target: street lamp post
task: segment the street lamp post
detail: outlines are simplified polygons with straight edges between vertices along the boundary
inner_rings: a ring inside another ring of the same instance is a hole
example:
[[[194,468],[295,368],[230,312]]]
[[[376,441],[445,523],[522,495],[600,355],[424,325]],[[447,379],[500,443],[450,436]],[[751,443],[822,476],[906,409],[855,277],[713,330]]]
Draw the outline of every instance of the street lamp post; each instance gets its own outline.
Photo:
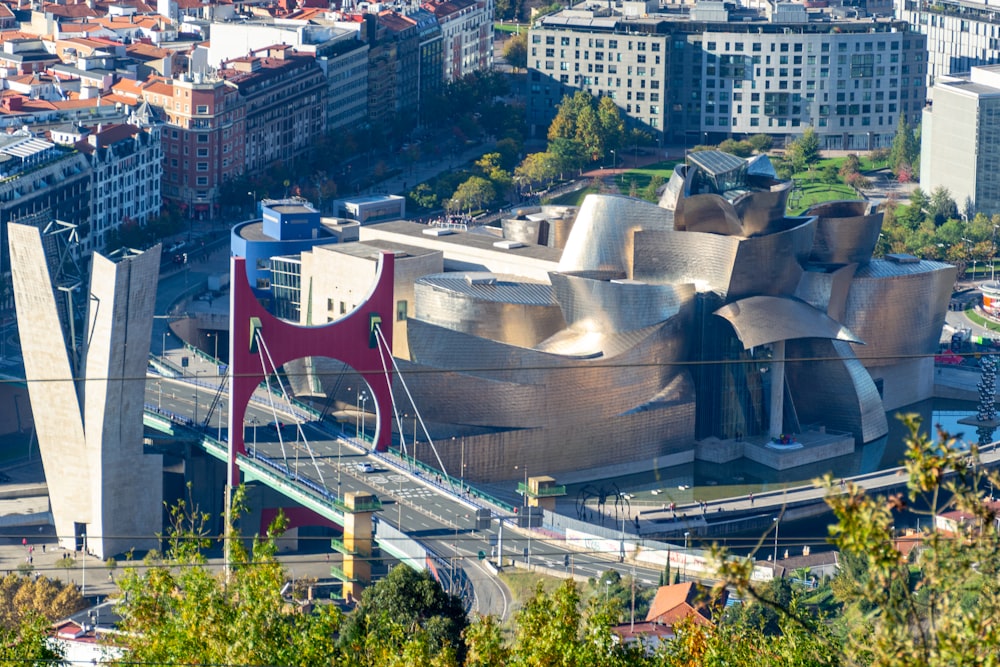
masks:
[[[161,338],[161,358],[165,358],[165,343],[166,337],[170,336],[170,331],[164,331]]]
[[[366,407],[366,403],[369,396],[364,392],[362,392],[361,399],[361,405],[362,409],[361,414],[361,432],[360,437],[364,443],[365,440],[365,427]]]
[[[532,525],[530,508],[527,503],[528,495],[528,474],[527,465],[521,466],[524,471],[524,482],[522,504],[527,525],[528,530],[527,545],[527,557],[526,564],[530,566],[531,548],[531,531]],[[519,466],[515,466],[515,470],[518,470]]]
[[[775,529],[774,537],[773,558],[773,570],[776,576],[777,570],[777,557],[778,541],[778,537],[780,522],[778,517],[774,517],[772,521],[773,521]]]
[[[198,369],[195,373],[195,384],[194,407],[194,420],[196,428],[200,425],[198,417],[199,388],[200,382],[200,376],[203,371]]]
[[[259,422],[255,415],[252,415],[250,421],[252,426],[253,434],[253,442],[252,457],[256,459],[256,446],[257,442],[256,433],[257,426]]]
[[[209,332],[206,335],[211,338],[214,338],[214,358],[217,362],[219,360],[218,351],[218,347],[219,337],[218,333]]]
[[[685,531],[684,536],[684,549],[685,551],[684,556],[683,579],[687,580],[686,572],[686,568],[688,559],[689,551],[688,553],[689,546],[689,542],[690,532]]]

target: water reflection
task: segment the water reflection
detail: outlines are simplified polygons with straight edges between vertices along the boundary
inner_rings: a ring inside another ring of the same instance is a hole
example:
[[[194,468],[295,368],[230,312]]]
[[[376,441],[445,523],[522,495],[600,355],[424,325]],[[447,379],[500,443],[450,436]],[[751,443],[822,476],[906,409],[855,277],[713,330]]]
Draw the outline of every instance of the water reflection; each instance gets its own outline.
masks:
[[[679,504],[695,501],[732,497],[807,484],[829,472],[835,479],[873,472],[901,465],[905,450],[904,439],[908,434],[906,426],[897,418],[898,414],[915,413],[922,419],[921,431],[936,439],[936,425],[940,424],[946,432],[969,442],[976,442],[978,435],[974,426],[958,424],[960,419],[976,416],[976,406],[973,402],[943,399],[933,399],[910,405],[888,413],[889,431],[887,436],[857,448],[852,454],[782,471],[775,470],[746,459],[723,464],[699,462],[659,469],[589,483],[601,487],[616,487],[629,496],[632,507],[668,506],[672,502]],[[585,488],[585,484],[567,485],[567,496],[575,499]]]

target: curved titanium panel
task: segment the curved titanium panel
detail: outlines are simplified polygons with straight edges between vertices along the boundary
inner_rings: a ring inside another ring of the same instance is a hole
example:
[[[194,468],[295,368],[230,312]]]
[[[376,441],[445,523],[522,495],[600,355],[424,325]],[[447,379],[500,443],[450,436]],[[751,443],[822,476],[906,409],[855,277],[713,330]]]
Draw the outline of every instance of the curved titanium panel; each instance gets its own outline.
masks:
[[[900,264],[887,260],[873,260],[870,264],[859,269],[854,279],[847,300],[844,324],[866,341],[866,349],[858,351],[858,357],[867,368],[896,363],[899,356],[933,355],[937,350],[946,310],[957,272],[956,266],[924,260],[911,264]]]
[[[800,422],[804,425],[815,423],[823,425],[832,430],[850,432],[859,444],[870,442],[885,435],[889,431],[883,405],[877,389],[869,374],[855,357],[849,343],[841,341],[812,338],[789,341],[786,345],[786,364],[786,378]]]
[[[550,285],[512,280],[508,277],[496,276],[496,281],[490,284],[470,284],[466,277],[489,275],[457,272],[423,276],[414,284],[414,319],[429,321],[443,327],[521,347],[532,347],[565,327],[562,310],[552,299],[552,290]]]
[[[698,292],[714,291],[723,296],[727,293],[740,242],[738,237],[685,231],[651,232],[640,231],[635,234],[635,253],[633,278],[645,282],[661,284],[679,284],[694,283]]]
[[[652,283],[693,283],[699,292],[714,291],[728,301],[755,295],[789,295],[794,293],[812,244],[815,219],[785,218],[783,223],[791,227],[775,233],[746,239],[712,234],[669,230],[665,232],[635,232],[635,257],[633,278]]]
[[[676,202],[674,218],[674,229],[680,231],[689,231],[730,236],[743,236],[743,230],[739,216],[736,210],[730,202],[720,195],[712,193],[684,196]]]
[[[872,205],[865,201],[831,201],[811,207],[805,214],[818,217],[817,228],[810,257],[810,262],[840,264],[855,263],[866,265],[871,259],[882,226],[883,216],[882,212],[874,212]]]
[[[684,181],[687,170],[687,166],[682,164],[677,164],[658,201],[658,206],[672,211],[676,210],[677,203],[681,199],[684,188]],[[676,218],[675,221],[675,230],[677,223]]]
[[[595,270],[622,271],[627,277],[632,277],[633,245],[633,233],[640,230],[669,230],[672,226],[671,213],[653,204],[637,199],[620,196],[591,194],[585,198],[577,216],[558,267],[560,272]]]
[[[547,221],[542,220],[515,218],[508,218],[501,221],[503,238],[507,240],[536,245],[545,245],[544,241]]]
[[[693,300],[695,294],[694,285],[663,285],[615,282],[577,275],[552,272],[550,276],[553,291],[568,324],[575,328],[609,333],[626,331],[653,325],[677,315],[682,305]]]
[[[776,226],[784,219],[787,206],[787,199],[793,185],[792,181],[776,181],[769,179],[761,179],[759,186],[768,189],[754,190],[741,195],[733,200],[733,206],[741,222],[742,235],[749,237],[770,233],[777,230]]]
[[[714,311],[714,315],[724,318],[730,323],[746,350],[774,342],[802,338],[821,338],[842,340],[857,343],[863,343],[847,329],[821,311],[804,302],[795,299],[764,296],[747,297]]]
[[[820,270],[809,270],[805,271],[798,285],[794,296],[808,303],[838,321],[844,321],[846,302],[852,280],[857,269],[858,264],[848,264],[842,266],[810,267],[812,269],[820,268]]]
[[[621,414],[644,404],[661,391],[684,367],[675,364],[686,357],[690,326],[690,308],[685,308],[684,313],[662,324],[616,336],[591,334],[603,344],[600,357],[585,359],[514,346],[471,336],[413,319],[409,321],[408,333],[415,362],[427,367],[446,369],[499,383],[497,392],[477,395],[454,394],[450,387],[440,386],[429,378],[422,380],[437,388],[417,404],[433,411],[431,419],[492,427],[525,428],[574,423],[580,425]],[[507,385],[513,390],[520,385],[535,385],[548,388],[526,412],[513,411],[504,398]]]

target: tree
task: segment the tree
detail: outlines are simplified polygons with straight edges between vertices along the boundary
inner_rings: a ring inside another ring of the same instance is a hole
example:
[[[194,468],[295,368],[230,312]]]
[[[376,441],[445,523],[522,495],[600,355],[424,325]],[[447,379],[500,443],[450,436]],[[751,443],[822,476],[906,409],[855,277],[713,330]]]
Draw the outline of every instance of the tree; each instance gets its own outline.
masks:
[[[557,113],[549,127],[547,137],[550,142],[558,138],[571,139],[577,139],[577,119],[583,107],[592,107],[592,97],[587,91],[579,91],[572,96],[568,95],[564,96],[558,107]]]
[[[58,648],[50,642],[49,621],[37,613],[30,613],[15,626],[0,625],[0,665],[62,665],[63,656]]]
[[[551,183],[559,175],[561,166],[558,158],[551,152],[530,153],[514,171],[514,181],[522,186],[533,187],[539,185]]]
[[[820,483],[827,492],[826,500],[836,520],[829,528],[831,542],[840,550],[844,569],[833,585],[834,594],[844,608],[836,634],[823,635],[826,624],[818,624],[802,609],[775,601],[773,607],[788,621],[822,637],[828,655],[841,664],[932,667],[967,664],[995,664],[1000,646],[1000,631],[994,623],[1000,611],[1000,557],[996,510],[983,499],[984,484],[1000,485],[1000,476],[981,467],[977,445],[967,446],[939,429],[936,441],[920,431],[920,417],[911,415],[901,417],[908,430],[904,468],[907,474],[906,492],[871,496],[860,486],[849,482],[842,490],[828,474]],[[971,518],[951,528],[952,534],[944,534],[933,519],[922,521],[923,529],[913,535],[919,546],[910,560],[901,554],[894,539],[895,514],[912,512],[930,517],[955,509]],[[753,563],[728,560],[721,567],[727,581],[756,599],[761,587],[749,581]]]
[[[479,209],[496,198],[496,192],[490,181],[478,176],[472,176],[460,185],[453,195],[452,200],[458,210],[466,210],[470,211]]]
[[[902,181],[901,174],[905,172],[908,175],[912,174],[918,165],[919,155],[919,148],[913,128],[907,123],[905,114],[900,114],[896,132],[890,151],[889,158],[890,167],[898,179]]]
[[[11,572],[0,581],[0,627],[14,629],[35,616],[49,622],[64,618],[84,608],[86,604],[75,585],[66,585],[60,581],[41,577],[35,578]]]
[[[625,125],[619,108],[610,97],[602,96],[599,101],[597,110],[598,122],[603,141],[604,147],[608,151],[613,150],[620,151],[624,145],[625,133]]]
[[[939,226],[947,220],[958,217],[958,208],[948,189],[943,186],[938,186],[931,192],[928,207],[928,214],[934,220],[935,225]]]
[[[576,133],[575,138],[584,149],[585,154],[590,162],[598,161],[606,152],[605,139],[597,113],[591,105],[585,105],[580,110],[576,120]]]
[[[819,149],[819,138],[814,129],[810,127],[806,129],[802,136],[792,142],[786,149],[786,156],[794,164],[797,171],[810,167],[819,160],[820,156]]]
[[[283,600],[281,589],[287,577],[276,559],[278,538],[288,521],[280,514],[265,536],[254,538],[251,552],[245,551],[232,523],[226,528],[232,570],[228,581],[205,568],[202,550],[212,543],[207,536],[211,517],[184,501],[171,509],[171,524],[166,537],[169,548],[166,560],[152,557],[145,568],[127,567],[118,582],[123,594],[115,608],[122,619],[122,633],[114,636],[129,652],[126,664],[250,664],[301,665],[332,664],[337,652],[333,637],[341,625],[341,615],[334,606],[322,606],[310,613],[301,613]],[[245,489],[241,486],[233,494],[233,521],[245,513]]]
[[[651,179],[650,182],[643,191],[643,198],[648,201],[655,203],[658,201],[659,195],[658,190],[664,185],[664,181],[663,177],[656,173]]]
[[[747,141],[738,141],[731,139],[727,139],[718,144],[718,150],[742,157],[750,157],[754,152],[753,146]]]
[[[748,141],[756,153],[766,153],[772,147],[773,141],[770,135],[760,133],[751,136]]]
[[[514,70],[523,69],[527,68],[528,50],[527,43],[528,31],[525,30],[510,38],[503,47],[502,56]]]
[[[399,651],[412,639],[426,644],[432,653],[444,652],[455,657],[459,665],[464,659],[466,647],[463,635],[468,624],[460,599],[445,592],[426,570],[418,572],[400,564],[393,568],[386,577],[364,591],[355,612],[346,618],[341,634],[340,645],[349,654],[363,654],[374,658],[383,651]],[[377,664],[362,660],[360,664]]]

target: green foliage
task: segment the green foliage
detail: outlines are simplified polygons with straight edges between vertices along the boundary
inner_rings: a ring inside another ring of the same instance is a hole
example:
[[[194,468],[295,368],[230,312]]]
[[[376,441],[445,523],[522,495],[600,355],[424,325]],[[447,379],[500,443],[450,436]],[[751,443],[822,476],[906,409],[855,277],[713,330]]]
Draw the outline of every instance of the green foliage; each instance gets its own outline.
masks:
[[[799,605],[794,590],[790,599],[768,598],[764,587],[751,581],[749,564],[725,559],[720,569],[726,582],[750,598],[776,610],[784,649],[788,649],[789,630],[824,648],[825,662],[783,662],[779,664],[829,664],[931,667],[972,664],[997,664],[1000,632],[994,621],[1000,611],[1000,538],[995,510],[983,501],[982,487],[985,483],[1000,484],[1000,477],[979,467],[977,447],[966,448],[941,430],[936,441],[921,432],[919,416],[901,417],[909,431],[904,467],[908,476],[905,493],[871,496],[862,487],[849,482],[842,490],[829,475],[821,481],[836,521],[829,528],[831,542],[840,550],[840,572],[830,586],[834,597],[843,608],[840,617],[830,620],[819,618]],[[919,544],[912,561],[902,556],[894,541],[894,513],[911,512],[934,516],[955,509],[973,518],[955,527],[957,534],[944,534],[932,520],[923,520],[924,529],[914,537]],[[746,611],[736,626],[749,624]],[[802,657],[818,658],[811,647]],[[717,550],[716,557],[726,559],[724,550]]]
[[[718,150],[742,157],[750,157],[755,151],[754,145],[747,141],[738,141],[731,139],[727,139],[718,144]]]
[[[528,30],[523,30],[507,41],[503,48],[502,55],[507,62],[514,70],[523,69],[527,67],[528,50],[527,43]]]
[[[226,530],[232,566],[229,580],[204,568],[201,550],[206,544],[207,515],[186,504],[171,511],[171,525],[165,538],[170,545],[169,560],[151,563],[145,568],[127,567],[118,582],[123,594],[115,608],[122,618],[122,633],[115,638],[129,651],[125,664],[143,663],[154,664],[274,664],[307,666],[332,662],[336,654],[333,636],[342,621],[337,609],[323,606],[311,613],[301,613],[285,603],[280,592],[285,579],[283,568],[276,562],[277,540],[288,521],[280,514],[265,536],[255,538],[248,553],[231,524]],[[234,492],[234,522],[245,510],[245,491],[242,486]]]
[[[532,188],[539,186],[546,186],[557,178],[561,169],[561,160],[552,152],[530,153],[514,171],[514,181],[520,185]]]
[[[473,211],[481,209],[486,204],[496,199],[496,191],[492,183],[488,180],[479,176],[471,176],[458,187],[448,205],[453,210],[460,210]]]
[[[438,207],[439,201],[437,194],[432,189],[430,185],[426,183],[420,183],[411,190],[407,195],[411,202],[421,209],[428,210],[433,210]]]
[[[0,665],[38,665],[61,664],[63,657],[61,653],[49,640],[49,621],[38,613],[29,613],[22,621],[12,626],[0,624]]]
[[[916,132],[908,123],[904,114],[900,114],[896,132],[889,154],[889,163],[893,172],[901,181],[910,180],[917,170],[919,163],[919,155],[920,147]],[[902,178],[905,173],[907,178]]]
[[[796,171],[800,171],[813,165],[819,160],[820,156],[819,150],[820,146],[818,136],[813,128],[807,128],[804,132],[802,136],[790,143],[786,148],[786,157],[795,167]]]
[[[388,576],[364,591],[358,607],[347,619],[342,630],[340,644],[346,654],[364,656],[358,664],[379,665],[378,657],[387,651],[391,653],[414,648],[410,643],[416,641],[433,653],[445,652],[453,656],[461,663],[465,654],[465,641],[463,635],[468,624],[460,599],[445,592],[427,571],[418,572],[401,565],[392,569]]]
[[[665,182],[662,176],[656,173],[643,191],[643,199],[654,203],[658,201],[658,190],[663,186]]]
[[[756,153],[765,153],[772,147],[773,141],[771,136],[762,133],[753,135],[747,140],[753,148]]]

